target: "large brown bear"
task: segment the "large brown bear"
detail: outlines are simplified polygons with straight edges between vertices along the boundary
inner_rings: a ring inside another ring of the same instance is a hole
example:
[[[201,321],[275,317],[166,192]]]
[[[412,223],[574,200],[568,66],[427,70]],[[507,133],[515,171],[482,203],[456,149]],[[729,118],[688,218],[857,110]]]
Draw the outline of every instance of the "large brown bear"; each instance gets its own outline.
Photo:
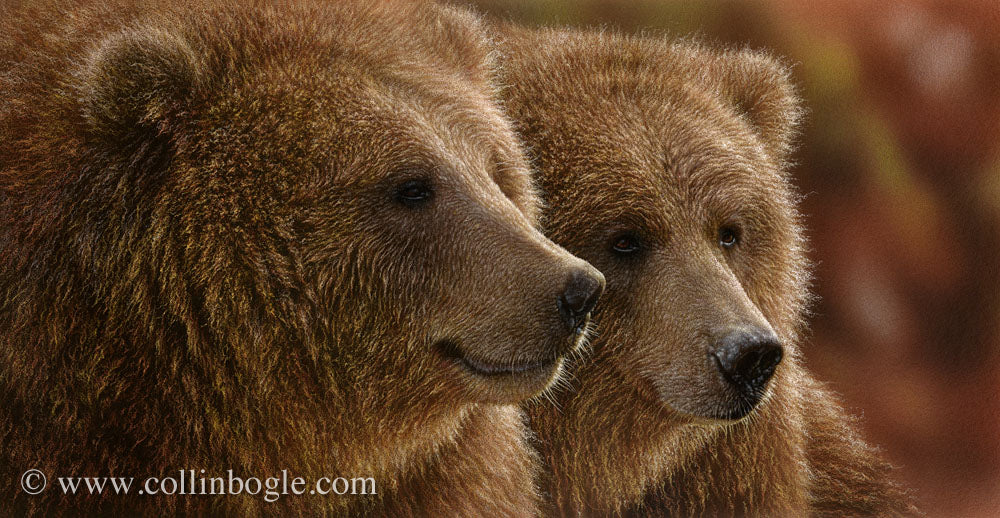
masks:
[[[475,18],[463,12],[407,3],[198,1],[174,5],[124,1],[92,3],[45,1],[5,4],[0,15],[0,485],[0,515],[160,516],[166,514],[219,515],[528,516],[536,509],[534,457],[523,442],[524,426],[515,404],[545,388],[560,370],[561,358],[576,347],[604,280],[598,272],[535,231],[536,199],[515,134],[496,107],[488,45]],[[134,477],[127,495],[106,486],[103,494],[65,494],[60,477]],[[284,478],[278,498],[260,486]],[[248,480],[245,491],[230,481],[231,477]]]
[[[608,290],[593,317],[598,329],[589,352],[574,363],[570,385],[552,396],[556,405],[529,405],[531,425],[547,467],[541,488],[551,496],[551,513],[566,516],[798,516],[899,515],[913,512],[905,493],[890,480],[891,469],[859,436],[831,393],[804,371],[796,345],[808,299],[809,272],[794,194],[786,170],[793,132],[801,112],[786,70],[772,58],[752,51],[715,51],[698,44],[559,30],[531,31],[510,26],[501,29],[506,107],[533,158],[547,207],[543,219],[546,235],[604,272]]]

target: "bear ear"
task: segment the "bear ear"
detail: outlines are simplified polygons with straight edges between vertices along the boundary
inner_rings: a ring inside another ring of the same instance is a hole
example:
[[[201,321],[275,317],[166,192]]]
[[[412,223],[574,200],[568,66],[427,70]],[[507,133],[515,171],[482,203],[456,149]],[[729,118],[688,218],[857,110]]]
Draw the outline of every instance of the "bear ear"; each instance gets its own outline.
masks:
[[[467,9],[455,6],[439,5],[432,12],[435,38],[436,53],[446,59],[472,80],[479,83],[490,83],[494,68],[493,46],[483,22],[478,15]]]
[[[785,160],[791,151],[803,110],[791,80],[789,69],[774,58],[764,53],[750,50],[733,50],[717,55],[707,69],[711,81],[721,95],[740,115],[746,119],[768,149],[777,160]]]
[[[114,139],[163,132],[170,116],[180,111],[193,94],[198,77],[197,61],[190,47],[178,37],[168,32],[159,30],[133,30],[112,35],[104,40],[85,62],[82,74],[82,99],[84,116],[94,133]]]

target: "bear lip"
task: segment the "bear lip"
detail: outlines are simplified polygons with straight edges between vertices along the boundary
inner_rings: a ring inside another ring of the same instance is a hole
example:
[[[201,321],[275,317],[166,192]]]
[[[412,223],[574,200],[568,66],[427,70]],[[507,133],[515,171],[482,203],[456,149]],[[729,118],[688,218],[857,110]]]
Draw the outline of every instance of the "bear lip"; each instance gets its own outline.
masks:
[[[726,421],[739,421],[757,410],[759,401],[753,401],[741,399],[733,409],[717,417],[718,419]]]
[[[547,359],[518,364],[488,362],[472,358],[463,353],[457,345],[453,342],[445,340],[438,343],[438,347],[444,356],[458,363],[465,369],[479,376],[492,377],[531,373],[543,370],[548,370],[554,367],[558,360],[557,358]]]
[[[547,370],[553,366],[555,362],[554,360],[546,360],[518,365],[496,365],[484,363],[467,357],[459,358],[465,368],[481,376],[495,376],[520,374],[544,369]]]

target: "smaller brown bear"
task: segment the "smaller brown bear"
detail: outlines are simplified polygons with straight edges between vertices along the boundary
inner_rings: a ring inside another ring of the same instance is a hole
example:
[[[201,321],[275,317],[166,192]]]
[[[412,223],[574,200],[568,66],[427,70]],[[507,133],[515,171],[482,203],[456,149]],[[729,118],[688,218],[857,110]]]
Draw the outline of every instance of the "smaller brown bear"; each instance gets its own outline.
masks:
[[[600,272],[546,239],[534,226],[537,199],[519,142],[495,101],[489,45],[478,20],[467,12],[410,2],[207,0],[166,3],[149,0],[74,1],[42,0],[4,5],[0,26],[0,484],[0,516],[165,516],[534,516],[536,458],[525,443],[523,416],[514,404],[539,393],[558,375],[562,357],[576,348],[604,282]],[[271,495],[214,484],[230,473],[239,479],[303,478],[302,494]],[[58,477],[132,478],[131,492],[63,494]],[[182,471],[203,474],[199,495],[162,482]],[[30,468],[46,474],[51,484],[40,495],[16,484]],[[334,494],[329,479],[351,478],[351,494]]]
[[[804,370],[796,346],[807,302],[809,269],[792,186],[785,171],[800,108],[785,68],[768,56],[752,51],[714,51],[700,44],[561,30],[531,30],[507,26],[500,28],[506,107],[531,153],[547,206],[543,218],[546,235],[600,269],[607,276],[607,293],[594,315],[597,331],[589,353],[573,364],[571,386],[552,395],[556,405],[534,404],[526,407],[547,469],[541,488],[550,495],[551,514],[567,516],[892,516],[913,513],[907,494],[891,481],[891,468],[859,436],[832,394]]]

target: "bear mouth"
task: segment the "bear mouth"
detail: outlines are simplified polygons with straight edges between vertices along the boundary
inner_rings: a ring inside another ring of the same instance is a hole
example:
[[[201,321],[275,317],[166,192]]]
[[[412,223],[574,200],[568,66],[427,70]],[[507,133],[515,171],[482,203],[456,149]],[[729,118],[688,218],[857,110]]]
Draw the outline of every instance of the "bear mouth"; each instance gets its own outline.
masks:
[[[560,359],[555,357],[541,360],[518,363],[510,362],[494,362],[473,358],[462,352],[455,342],[448,340],[438,342],[437,347],[443,356],[459,365],[465,370],[480,377],[493,378],[510,376],[533,375],[538,373],[552,371],[557,365]]]
[[[732,408],[727,412],[723,412],[715,418],[726,421],[737,421],[741,420],[757,410],[762,397],[758,396],[740,396],[734,403]]]

